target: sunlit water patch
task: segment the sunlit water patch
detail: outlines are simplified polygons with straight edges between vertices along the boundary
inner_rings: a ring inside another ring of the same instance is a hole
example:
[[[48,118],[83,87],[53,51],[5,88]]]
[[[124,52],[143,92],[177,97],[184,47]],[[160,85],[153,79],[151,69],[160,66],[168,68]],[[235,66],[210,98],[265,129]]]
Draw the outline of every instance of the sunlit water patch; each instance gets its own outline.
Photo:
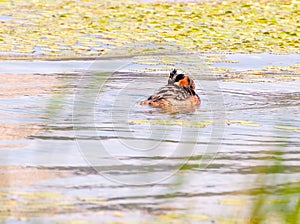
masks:
[[[236,71],[257,70],[263,69],[269,66],[288,66],[300,63],[300,54],[279,54],[261,53],[258,53],[254,54],[228,54],[224,56],[227,60],[231,61],[231,63],[221,62],[223,63],[215,63],[214,66],[219,67],[224,67],[236,70]]]

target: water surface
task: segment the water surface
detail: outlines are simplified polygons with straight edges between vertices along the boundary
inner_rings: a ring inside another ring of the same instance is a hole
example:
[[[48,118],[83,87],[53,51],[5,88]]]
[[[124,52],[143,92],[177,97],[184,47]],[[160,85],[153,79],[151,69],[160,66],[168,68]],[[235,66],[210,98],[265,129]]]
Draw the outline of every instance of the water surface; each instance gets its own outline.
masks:
[[[0,62],[1,71],[0,120],[0,160],[1,170],[0,218],[8,223],[15,223],[19,218],[26,223],[58,223],[67,220],[84,220],[98,222],[118,221],[139,222],[143,221],[156,222],[169,222],[177,220],[192,220],[196,223],[223,222],[226,218],[241,220],[247,216],[252,197],[251,192],[261,187],[259,182],[255,181],[265,168],[271,165],[270,159],[276,156],[276,150],[283,150],[283,168],[274,182],[274,189],[279,188],[282,183],[299,181],[300,111],[300,81],[254,82],[239,82],[217,76],[212,73],[191,73],[202,101],[200,108],[192,112],[172,114],[145,106],[140,106],[136,103],[148,97],[158,88],[166,84],[169,70],[158,72],[147,72],[144,65],[132,63],[129,59],[120,59],[109,62],[107,68],[114,65],[122,66],[116,73],[103,68],[100,72],[95,71],[92,61],[23,62]],[[258,69],[271,64],[281,65],[272,56],[262,65],[261,60],[255,61],[256,55],[249,55],[248,59],[237,55],[232,55],[228,58],[241,60],[239,64],[227,64],[228,67],[245,70]],[[283,55],[286,61],[298,62],[298,55]],[[146,67],[163,67],[160,63]],[[252,65],[243,63],[250,60]]]

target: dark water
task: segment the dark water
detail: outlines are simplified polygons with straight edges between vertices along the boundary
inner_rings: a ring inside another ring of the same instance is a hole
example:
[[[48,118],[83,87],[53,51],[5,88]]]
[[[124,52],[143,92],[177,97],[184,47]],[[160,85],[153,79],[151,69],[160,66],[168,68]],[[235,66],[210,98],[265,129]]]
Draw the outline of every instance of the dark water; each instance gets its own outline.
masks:
[[[274,188],[286,182],[299,182],[300,87],[300,80],[270,82],[267,78],[262,82],[240,82],[224,78],[202,63],[197,73],[190,71],[202,101],[201,106],[195,111],[180,113],[163,113],[159,110],[137,104],[166,83],[170,66],[163,63],[155,63],[148,58],[136,58],[132,61],[128,59],[111,59],[100,62],[86,61],[50,62],[0,62],[2,70],[0,107],[0,163],[1,167],[0,220],[9,223],[59,223],[67,220],[88,221],[102,223],[113,221],[167,223],[174,222],[207,223],[243,220],[248,216],[253,191],[261,187],[257,179],[272,163],[272,159],[282,150],[282,168],[272,183]],[[262,65],[261,60],[255,61],[252,56],[253,70]],[[243,70],[243,63],[232,65]],[[299,63],[299,55],[294,55],[296,59],[293,63]],[[233,64],[219,64],[229,67]],[[251,69],[248,64],[244,69]],[[184,62],[180,67],[185,68]]]

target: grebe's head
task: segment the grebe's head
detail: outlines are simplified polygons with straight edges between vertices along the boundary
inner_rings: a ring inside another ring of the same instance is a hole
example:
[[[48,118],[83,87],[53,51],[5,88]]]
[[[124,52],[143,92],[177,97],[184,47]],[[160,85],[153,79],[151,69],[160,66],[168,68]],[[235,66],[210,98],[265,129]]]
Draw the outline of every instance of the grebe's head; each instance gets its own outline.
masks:
[[[173,84],[181,86],[194,90],[195,88],[195,84],[193,80],[188,76],[183,74],[177,74],[177,70],[175,69],[173,70],[172,70],[169,76],[168,83],[169,84]]]

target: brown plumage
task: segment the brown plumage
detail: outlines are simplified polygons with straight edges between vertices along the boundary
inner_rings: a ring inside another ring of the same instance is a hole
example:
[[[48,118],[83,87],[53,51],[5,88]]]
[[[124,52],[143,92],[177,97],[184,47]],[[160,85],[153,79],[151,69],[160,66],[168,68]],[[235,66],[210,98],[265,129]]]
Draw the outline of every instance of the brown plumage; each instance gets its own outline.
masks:
[[[174,69],[170,74],[169,79],[167,85],[159,89],[151,96],[146,100],[139,103],[142,105],[149,105],[153,107],[157,107],[161,108],[172,107],[176,106],[179,107],[188,107],[195,106],[200,104],[200,100],[199,96],[195,92],[195,84],[193,80],[189,76],[182,74],[177,74],[177,71]]]

